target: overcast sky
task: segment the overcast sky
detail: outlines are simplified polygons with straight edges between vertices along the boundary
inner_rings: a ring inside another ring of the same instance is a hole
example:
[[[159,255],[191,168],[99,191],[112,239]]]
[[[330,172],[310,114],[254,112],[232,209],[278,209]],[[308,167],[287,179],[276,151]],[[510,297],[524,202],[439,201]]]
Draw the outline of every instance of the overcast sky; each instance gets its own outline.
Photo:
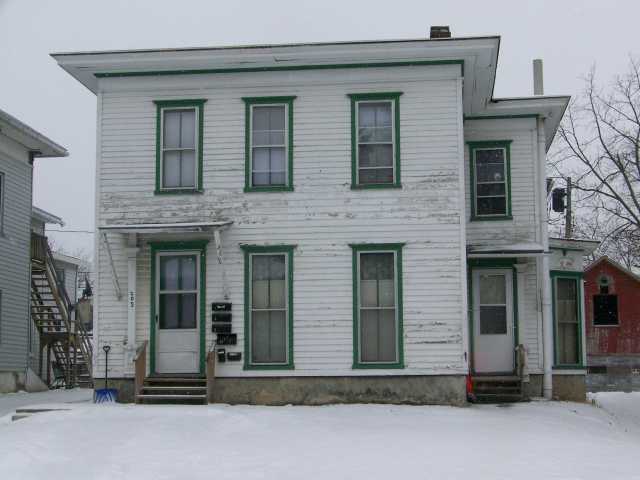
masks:
[[[532,91],[531,59],[544,58],[545,94],[578,94],[582,88],[582,77],[594,63],[603,80],[625,70],[629,55],[640,55],[640,45],[637,27],[640,16],[640,1],[597,0],[477,1],[386,1],[326,0],[309,2],[302,0],[283,1],[155,0],[0,0],[0,107],[67,148],[71,154],[67,159],[37,159],[34,178],[34,204],[64,218],[66,230],[94,230],[95,95],[62,71],[50,56],[50,52],[276,43],[411,38],[427,37],[430,25],[450,25],[453,36],[502,35],[495,97],[531,95]],[[92,252],[94,235],[79,233],[53,233],[49,236],[69,253],[82,249]]]

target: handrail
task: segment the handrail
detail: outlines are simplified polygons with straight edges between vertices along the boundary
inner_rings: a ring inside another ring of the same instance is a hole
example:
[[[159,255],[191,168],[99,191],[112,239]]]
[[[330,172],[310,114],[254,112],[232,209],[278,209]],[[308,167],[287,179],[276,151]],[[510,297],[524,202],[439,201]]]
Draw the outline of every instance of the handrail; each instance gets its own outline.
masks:
[[[142,391],[146,374],[146,353],[148,341],[146,340],[138,347],[137,347],[134,359],[135,383],[135,402],[138,403],[138,396]]]

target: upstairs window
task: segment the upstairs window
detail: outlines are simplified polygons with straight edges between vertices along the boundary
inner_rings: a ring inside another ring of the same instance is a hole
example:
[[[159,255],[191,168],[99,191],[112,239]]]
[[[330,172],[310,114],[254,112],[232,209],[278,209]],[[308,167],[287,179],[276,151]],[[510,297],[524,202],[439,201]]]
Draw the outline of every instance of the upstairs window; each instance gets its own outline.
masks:
[[[510,141],[496,141],[494,142],[470,142],[471,196],[471,220],[511,219],[510,178]]]
[[[156,101],[157,109],[157,155],[156,178],[156,193],[178,193],[200,191],[202,187],[202,160],[203,108],[204,100],[178,100],[174,101]]]
[[[293,191],[293,101],[296,97],[248,97],[243,99],[246,105],[246,147],[245,170],[245,191]]]
[[[350,95],[352,105],[352,188],[374,188],[401,187],[400,178],[399,97],[401,93],[387,93],[355,94]]]

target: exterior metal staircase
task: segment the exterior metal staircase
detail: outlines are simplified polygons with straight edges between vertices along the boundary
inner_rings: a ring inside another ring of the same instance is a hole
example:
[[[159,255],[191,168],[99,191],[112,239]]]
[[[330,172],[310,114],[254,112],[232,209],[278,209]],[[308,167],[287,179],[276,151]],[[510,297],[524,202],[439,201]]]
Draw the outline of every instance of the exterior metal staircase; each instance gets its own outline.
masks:
[[[91,335],[86,331],[82,322],[75,319],[74,307],[64,287],[57,277],[52,254],[46,237],[32,233],[31,244],[31,316],[39,334],[40,346],[40,375],[50,387],[64,386],[70,388],[77,386],[93,387],[92,368],[93,349]],[[43,367],[44,352],[46,351],[46,362]]]

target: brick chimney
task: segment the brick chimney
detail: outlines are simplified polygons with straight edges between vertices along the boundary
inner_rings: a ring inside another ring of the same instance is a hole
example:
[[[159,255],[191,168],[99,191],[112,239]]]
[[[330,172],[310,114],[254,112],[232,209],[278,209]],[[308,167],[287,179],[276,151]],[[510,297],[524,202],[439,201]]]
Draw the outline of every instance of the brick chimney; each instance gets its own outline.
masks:
[[[451,34],[449,26],[431,26],[430,29],[430,38],[432,39],[447,38],[451,38]]]

